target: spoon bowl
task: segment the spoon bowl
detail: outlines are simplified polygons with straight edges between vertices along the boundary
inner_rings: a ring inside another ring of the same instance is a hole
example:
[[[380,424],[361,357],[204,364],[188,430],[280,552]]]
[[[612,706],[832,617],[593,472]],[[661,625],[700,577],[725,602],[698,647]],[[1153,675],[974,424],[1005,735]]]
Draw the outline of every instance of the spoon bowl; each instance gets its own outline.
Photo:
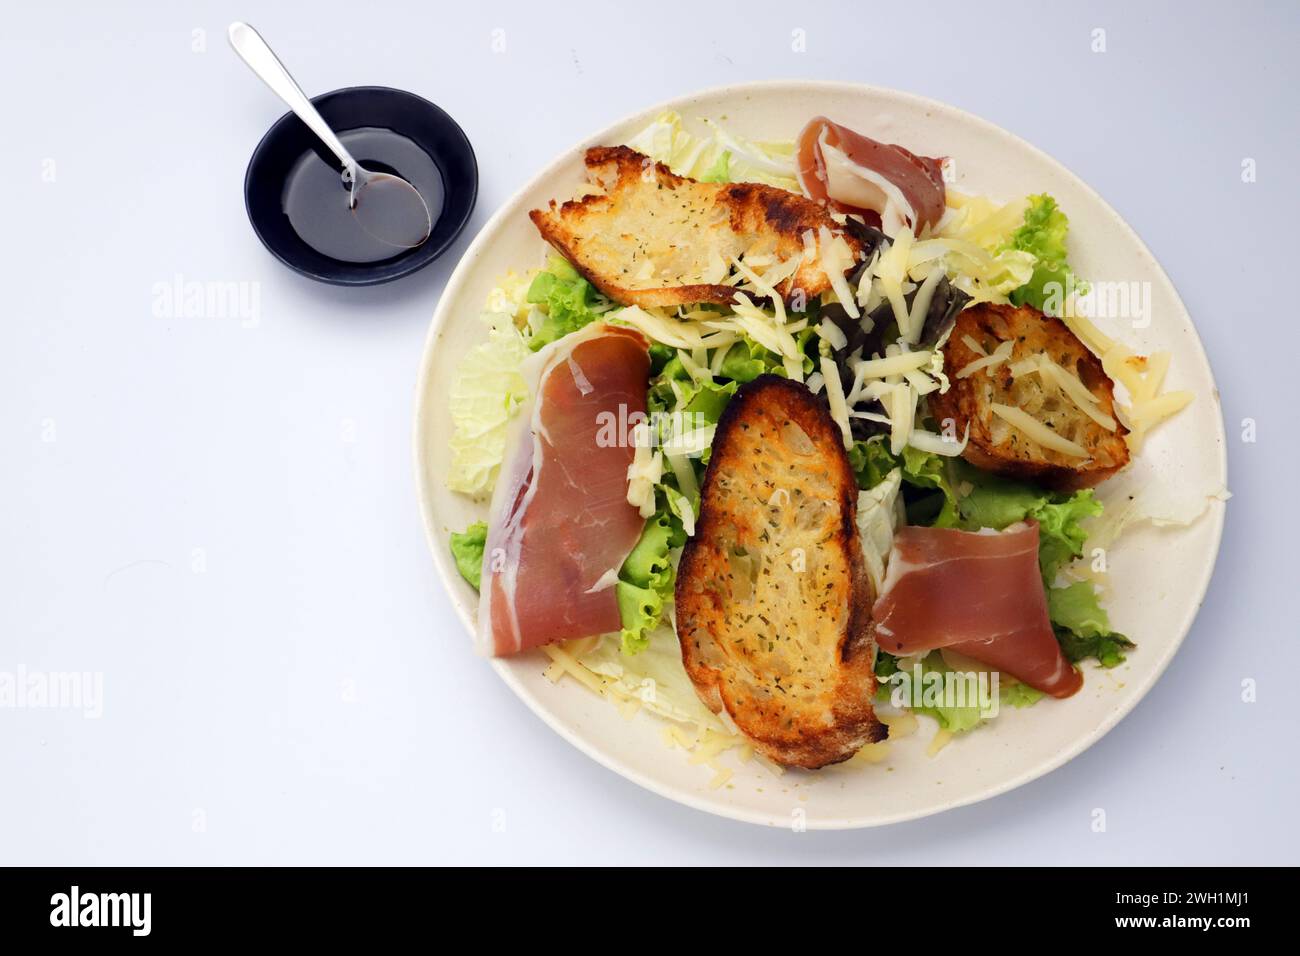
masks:
[[[353,175],[351,170],[344,168],[343,178],[350,186],[348,202],[354,217],[363,231],[380,242],[398,249],[415,248],[428,239],[432,229],[432,221],[427,203],[417,188],[404,178],[390,173],[372,171],[358,164]]]

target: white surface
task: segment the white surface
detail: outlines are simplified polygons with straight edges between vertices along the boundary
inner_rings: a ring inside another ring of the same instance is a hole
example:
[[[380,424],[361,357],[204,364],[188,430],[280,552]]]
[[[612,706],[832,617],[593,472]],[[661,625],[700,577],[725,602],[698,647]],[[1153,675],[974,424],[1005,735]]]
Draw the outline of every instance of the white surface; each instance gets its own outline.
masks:
[[[28,5],[9,15],[0,74],[9,89],[6,143],[13,152],[2,253],[9,301],[0,332],[0,670],[102,671],[105,713],[0,709],[0,863],[331,862],[783,862],[961,864],[1004,862],[1296,862],[1294,731],[1294,455],[1289,387],[1298,335],[1287,303],[1295,200],[1297,12],[1268,6],[1201,14],[1176,5],[1045,13],[1024,7],[954,5],[927,28],[905,5],[820,11],[770,3],[767,15],[684,25],[658,8],[627,7],[618,18],[637,39],[635,57],[608,31],[609,5],[561,15],[557,6],[398,6],[400,30],[322,2],[311,25],[281,5],[219,3],[57,11]],[[247,18],[275,44],[310,93],[365,82],[408,88],[445,106],[475,142],[483,180],[475,227],[534,170],[583,133],[645,104],[711,84],[787,76],[857,80],[921,92],[987,117],[1056,156],[1098,191],[1137,229],[1174,280],[1206,343],[1223,395],[1233,491],[1221,559],[1205,608],[1165,678],[1116,730],[1070,765],[1007,796],[917,823],[848,835],[764,831],[678,807],[606,772],[542,726],[469,650],[426,554],[410,471],[411,401],[424,331],[453,257],[391,287],[344,292],[289,275],[259,247],[243,215],[240,187],[248,153],[280,110],[223,44],[226,23]],[[258,283],[260,319],[155,317],[155,285],[184,279]],[[145,188],[123,193],[122,154]],[[1257,421],[1258,442],[1239,441],[1246,417]],[[1105,28],[1107,53],[1090,52],[1094,28]],[[1244,679],[1258,681],[1258,702],[1241,702]],[[1258,182],[1241,182],[1241,162],[1257,161]],[[193,29],[206,29],[207,52],[192,52]],[[794,29],[806,30],[807,53],[791,51]]]
[[[1224,442],[1214,380],[1189,318],[1159,266],[1112,209],[1060,165],[1002,129],[932,100],[856,84],[781,81],[721,87],[667,103],[697,135],[707,132],[701,120],[726,118],[728,132],[760,141],[794,136],[811,115],[825,114],[888,141],[906,142],[920,154],[957,156],[955,189],[1007,199],[1032,191],[1049,191],[1070,214],[1075,267],[1093,282],[1139,283],[1151,292],[1141,315],[1097,317],[1100,327],[1145,352],[1166,351],[1172,356],[1167,388],[1189,390],[1201,399],[1151,436],[1125,476],[1097,489],[1107,507],[1125,507],[1134,487],[1149,499],[1188,501],[1208,515],[1190,528],[1136,527],[1106,552],[1111,583],[1106,605],[1113,628],[1141,637],[1141,650],[1110,671],[1087,667],[1085,688],[1069,701],[1005,714],[933,759],[925,751],[936,727],[923,721],[922,732],[891,742],[886,760],[869,767],[841,767],[813,774],[789,772],[777,780],[756,762],[719,761],[734,773],[724,788],[711,788],[712,770],[664,752],[663,723],[643,714],[629,726],[612,708],[569,680],[557,687],[543,674],[549,659],[539,652],[493,662],[505,681],[556,731],[607,766],[665,796],[734,819],[780,827],[857,828],[911,820],[990,797],[1047,773],[1090,745],[1131,711],[1169,662],[1195,616],[1213,568],[1223,522],[1223,502],[1209,502],[1226,484]],[[527,215],[583,182],[582,148],[569,148],[519,190],[483,228],[448,282],[430,328],[417,391],[415,446],[421,508],[435,559],[467,630],[478,626],[479,597],[459,574],[448,551],[448,533],[489,517],[489,507],[447,490],[452,431],[448,387],[465,353],[488,338],[479,313],[503,275],[543,261],[547,249]],[[663,111],[663,103],[590,134],[585,145],[626,142]]]

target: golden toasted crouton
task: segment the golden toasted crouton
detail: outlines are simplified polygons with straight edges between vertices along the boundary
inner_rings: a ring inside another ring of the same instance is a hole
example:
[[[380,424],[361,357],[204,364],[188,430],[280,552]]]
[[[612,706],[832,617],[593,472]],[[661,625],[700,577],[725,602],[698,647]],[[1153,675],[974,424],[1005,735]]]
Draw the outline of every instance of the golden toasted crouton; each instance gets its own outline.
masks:
[[[763,376],[738,390],[719,422],[704,483],[699,520],[680,560],[675,597],[676,626],[685,667],[704,703],[716,713],[724,712],[763,755],[781,764],[813,769],[845,760],[867,743],[883,739],[887,731],[874,715],[874,648],[869,629],[872,595],[855,523],[857,488],[840,433],[823,404],[804,386],[776,376]]]
[[[564,255],[598,289],[617,303],[647,307],[705,303],[732,304],[736,289],[721,283],[734,259],[759,250],[784,261],[802,255],[806,230],[818,237],[821,226],[843,238],[856,259],[861,243],[845,233],[820,204],[775,187],[750,183],[723,184],[703,183],[679,176],[628,147],[591,147],[585,157],[589,178],[604,191],[529,214],[542,236]],[[798,288],[811,300],[830,286],[819,260],[802,263],[797,272],[776,288],[788,300]]]
[[[1099,361],[1061,321],[1030,308],[980,303],[961,312],[945,348],[945,372],[951,382],[948,392],[929,395],[931,413],[942,424],[950,419],[959,437],[969,424],[970,439],[963,456],[978,468],[1008,477],[1032,481],[1054,489],[1069,490],[1092,487],[1125,466],[1129,459],[1125,428],[1115,417],[1113,385]],[[1019,410],[1083,452],[1083,456],[1045,446],[1008,418],[1007,407]],[[1081,410],[1082,395],[1071,396],[1061,372],[1078,380],[1095,401],[1091,405],[1095,418]],[[961,375],[971,363],[993,354],[1007,342],[1013,343],[1007,360]],[[1055,365],[1056,370],[1041,365],[1043,356]]]

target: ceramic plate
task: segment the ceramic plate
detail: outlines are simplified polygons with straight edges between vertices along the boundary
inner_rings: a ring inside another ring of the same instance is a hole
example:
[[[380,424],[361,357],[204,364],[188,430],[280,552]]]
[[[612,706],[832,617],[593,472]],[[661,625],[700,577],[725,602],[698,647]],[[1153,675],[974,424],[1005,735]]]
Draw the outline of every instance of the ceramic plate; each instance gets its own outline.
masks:
[[[774,776],[755,762],[736,764],[727,784],[712,790],[713,772],[665,749],[659,720],[645,713],[625,721],[616,709],[568,679],[554,684],[542,675],[547,660],[538,654],[490,662],[503,679],[558,734],[612,770],[666,797],[722,816],[769,825],[844,828],[873,826],[920,817],[1001,794],[1059,767],[1099,739],[1133,708],[1165,669],[1192,623],[1210,579],[1221,536],[1224,503],[1213,495],[1226,486],[1226,459],[1221,414],[1211,370],[1190,318],[1168,278],[1138,236],[1101,198],[1063,166],[1012,134],[954,108],[910,94],[849,84],[777,82],[720,88],[657,105],[595,133],[541,171],[495,214],[470,247],[446,287],[428,334],[418,387],[415,426],[417,481],[425,527],[439,573],[467,630],[474,628],[477,594],[456,572],[447,548],[448,534],[486,516],[486,507],[446,490],[450,431],[447,388],[459,358],[487,334],[478,317],[489,291],[506,271],[529,269],[541,261],[543,245],[526,213],[554,198],[568,198],[583,178],[581,155],[587,145],[620,143],[665,109],[675,109],[688,121],[723,120],[730,131],[761,140],[792,140],[809,117],[820,114],[920,154],[953,157],[956,189],[1004,200],[1042,191],[1053,194],[1071,219],[1072,263],[1084,278],[1138,283],[1150,306],[1147,319],[1095,320],[1139,351],[1169,350],[1173,357],[1167,388],[1193,390],[1193,405],[1154,432],[1124,481],[1163,502],[1175,499],[1203,516],[1189,527],[1159,528],[1146,523],[1125,534],[1107,554],[1112,588],[1106,601],[1114,628],[1139,642],[1124,664],[1112,670],[1087,669],[1084,690],[1065,702],[1046,700],[1026,710],[1005,710],[997,719],[927,756],[933,722],[923,719],[921,731],[893,744],[884,763]],[[467,634],[464,654],[474,654]]]

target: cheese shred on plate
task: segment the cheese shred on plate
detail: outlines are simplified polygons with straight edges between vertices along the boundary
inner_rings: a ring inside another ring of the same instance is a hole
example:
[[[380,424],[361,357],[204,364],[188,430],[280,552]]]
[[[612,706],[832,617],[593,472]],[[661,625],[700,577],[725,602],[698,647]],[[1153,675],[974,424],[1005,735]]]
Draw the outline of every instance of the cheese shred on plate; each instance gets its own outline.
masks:
[[[1170,363],[1170,353],[1160,351],[1144,358],[1100,331],[1091,321],[1067,308],[1064,323],[1102,362],[1104,370],[1108,376],[1122,385],[1129,392],[1130,404],[1115,403],[1117,415],[1129,430],[1126,439],[1134,455],[1140,450],[1147,434],[1157,425],[1171,417],[1189,404],[1195,396],[1189,391],[1161,392]]]

